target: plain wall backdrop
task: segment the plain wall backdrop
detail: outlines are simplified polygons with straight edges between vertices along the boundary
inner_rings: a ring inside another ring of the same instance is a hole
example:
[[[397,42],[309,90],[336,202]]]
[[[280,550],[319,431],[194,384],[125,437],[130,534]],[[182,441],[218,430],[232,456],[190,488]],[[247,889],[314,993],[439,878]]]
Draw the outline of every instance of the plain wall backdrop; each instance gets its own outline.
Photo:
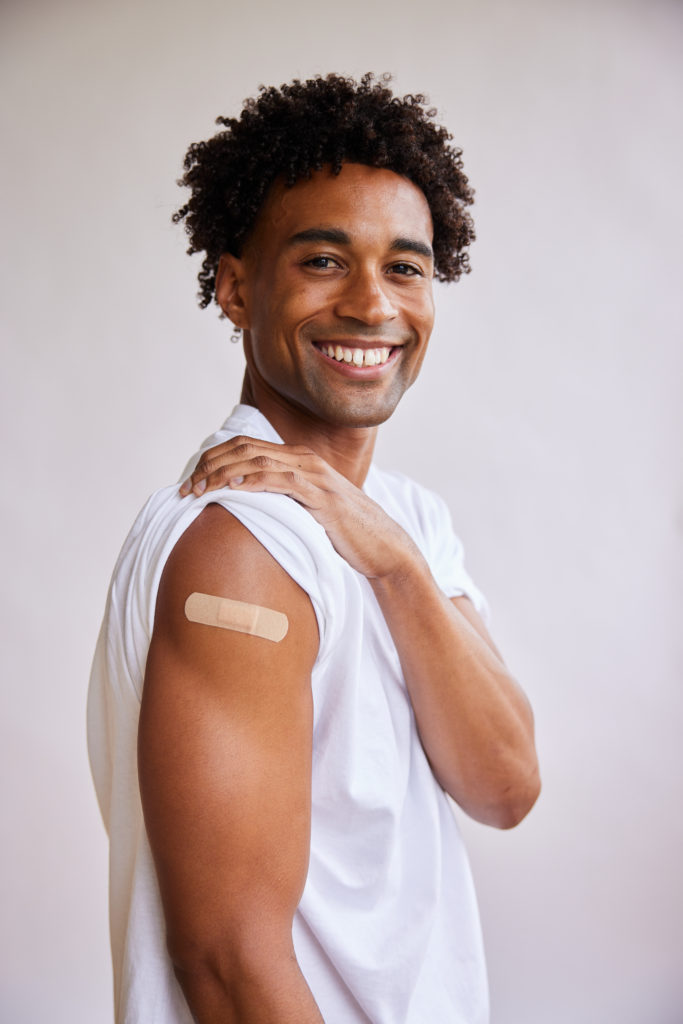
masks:
[[[683,517],[681,458],[683,164],[681,134],[683,5],[671,1],[421,0],[271,3],[5,0],[0,10],[2,420],[3,662],[0,1019],[11,1024],[96,1024],[112,1021],[106,912],[106,843],[89,775],[84,726],[87,677],[112,567],[135,514],[151,491],[175,479],[198,442],[221,422],[238,397],[243,357],[213,310],[200,312],[194,302],[198,259],[185,256],[186,238],[169,218],[184,196],[175,184],[187,144],[212,134],[217,114],[232,114],[257,87],[324,72],[394,71],[398,92],[426,92],[460,145],[477,195],[471,277],[437,291],[437,325],[421,379],[381,435],[378,463],[405,471],[445,495],[467,550],[469,568],[493,606],[493,634],[534,703],[545,791],[531,817],[512,833],[495,832],[463,819],[481,905],[491,980],[493,1024],[680,1024],[683,1020],[683,834],[681,585]]]

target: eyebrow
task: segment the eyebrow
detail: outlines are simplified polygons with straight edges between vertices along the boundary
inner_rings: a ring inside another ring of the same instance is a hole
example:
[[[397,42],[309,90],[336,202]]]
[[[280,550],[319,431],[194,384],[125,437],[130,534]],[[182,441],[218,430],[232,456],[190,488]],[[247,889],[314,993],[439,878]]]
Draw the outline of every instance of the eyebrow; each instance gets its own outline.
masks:
[[[432,247],[421,241],[403,237],[399,237],[392,242],[391,247],[392,251],[409,251],[423,256],[429,259],[433,259],[434,255]]]
[[[349,235],[341,229],[333,228],[321,228],[308,229],[298,232],[290,237],[287,244],[294,245],[300,242],[326,242],[333,244],[347,245],[351,244],[351,239]]]
[[[295,245],[302,242],[326,242],[331,244],[352,245],[351,237],[341,229],[320,227],[307,229],[296,233],[288,239],[288,245]],[[421,241],[404,237],[398,237],[392,241],[390,247],[391,251],[404,251],[413,252],[432,260],[434,256],[433,249],[427,244]]]

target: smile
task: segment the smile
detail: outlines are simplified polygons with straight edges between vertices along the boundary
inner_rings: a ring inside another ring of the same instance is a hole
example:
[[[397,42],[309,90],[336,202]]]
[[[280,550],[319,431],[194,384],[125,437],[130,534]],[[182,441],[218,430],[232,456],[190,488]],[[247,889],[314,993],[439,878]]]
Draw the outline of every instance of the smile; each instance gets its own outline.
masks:
[[[392,347],[385,347],[364,349],[347,347],[339,345],[329,345],[321,344],[320,349],[324,354],[338,362],[349,364],[359,367],[370,367],[382,365],[387,362],[392,351]]]

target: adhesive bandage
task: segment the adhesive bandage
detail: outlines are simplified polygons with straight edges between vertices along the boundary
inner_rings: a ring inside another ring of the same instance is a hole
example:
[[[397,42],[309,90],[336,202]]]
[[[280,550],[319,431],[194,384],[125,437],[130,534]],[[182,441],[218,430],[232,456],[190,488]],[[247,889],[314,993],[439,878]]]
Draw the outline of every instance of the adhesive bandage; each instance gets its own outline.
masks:
[[[288,632],[288,620],[286,614],[260,606],[231,599],[195,592],[187,598],[185,605],[185,614],[187,619],[194,622],[254,635],[275,642],[281,641]]]

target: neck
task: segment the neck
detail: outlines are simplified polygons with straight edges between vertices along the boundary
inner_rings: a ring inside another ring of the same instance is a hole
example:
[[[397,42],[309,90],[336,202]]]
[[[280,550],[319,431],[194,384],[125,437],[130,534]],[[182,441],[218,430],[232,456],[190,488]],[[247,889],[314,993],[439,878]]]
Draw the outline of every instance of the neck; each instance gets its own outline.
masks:
[[[264,415],[286,444],[298,444],[307,446],[356,486],[362,487],[372,460],[378,427],[352,427],[327,423],[319,419],[305,409],[295,408],[277,393],[255,386],[247,371],[244,378],[240,401],[256,408]]]

